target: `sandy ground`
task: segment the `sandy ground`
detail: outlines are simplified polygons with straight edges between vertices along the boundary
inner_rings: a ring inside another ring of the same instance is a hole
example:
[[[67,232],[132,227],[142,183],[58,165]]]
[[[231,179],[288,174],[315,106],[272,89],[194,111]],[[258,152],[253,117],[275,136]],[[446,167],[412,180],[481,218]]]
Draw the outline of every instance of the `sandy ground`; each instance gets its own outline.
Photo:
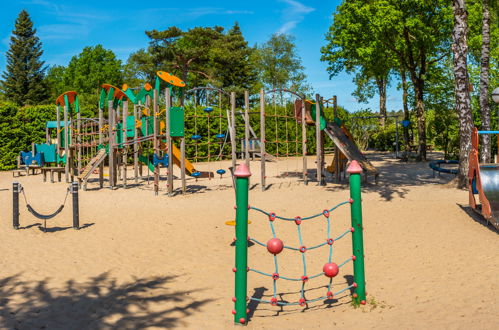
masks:
[[[41,231],[41,222],[29,214],[21,200],[21,231],[12,229],[11,173],[0,173],[0,203],[2,207],[0,233],[0,329],[114,329],[169,328],[212,329],[233,328],[232,310],[234,249],[231,245],[235,228],[223,224],[234,217],[234,195],[231,178],[189,181],[189,195],[165,196],[165,181],[161,182],[160,196],[154,196],[151,185],[144,181],[127,189],[97,189],[96,183],[90,183],[88,191],[80,191],[81,231],[71,229],[71,202],[57,218],[47,222],[48,232]],[[371,178],[363,188],[363,196],[368,304],[359,308],[353,308],[348,292],[325,304],[321,301],[304,308],[294,306],[281,308],[250,303],[250,329],[307,329],[340,327],[344,329],[376,328],[381,329],[497,329],[499,325],[499,234],[469,210],[467,192],[446,187],[449,176],[434,177],[427,164],[399,163],[388,155],[372,154],[373,162],[381,172],[379,185],[373,185]],[[303,185],[296,177],[274,178],[279,171],[299,171],[300,159],[270,164],[268,172],[270,188],[264,193],[259,185],[259,163],[252,161],[253,176],[251,181],[250,204],[279,214],[291,216],[313,214],[348,198],[348,184]],[[15,179],[24,185],[28,200],[38,211],[48,213],[57,208],[64,198],[67,184],[46,182],[38,175]],[[272,290],[272,280],[250,272],[248,295],[269,299]],[[309,245],[321,243],[326,237],[324,218],[303,225],[304,241]],[[272,257],[264,248],[254,245],[249,248],[249,266],[272,272]],[[251,211],[250,236],[266,242],[271,236],[266,217]],[[291,252],[280,256],[281,274],[298,277],[302,274],[300,255]],[[310,274],[319,272],[327,258],[327,249],[321,248],[307,254]],[[349,206],[333,212],[333,233],[339,234],[349,227]],[[287,244],[298,246],[295,224],[277,223],[277,233]],[[278,281],[280,296],[290,302],[298,299],[299,283]],[[325,293],[326,278],[321,276],[307,282],[307,298],[312,299]],[[348,235],[334,245],[334,260],[340,262],[351,255],[351,243]],[[334,284],[335,292],[353,280],[350,262],[342,268]],[[210,164],[210,170],[215,171],[221,164]]]

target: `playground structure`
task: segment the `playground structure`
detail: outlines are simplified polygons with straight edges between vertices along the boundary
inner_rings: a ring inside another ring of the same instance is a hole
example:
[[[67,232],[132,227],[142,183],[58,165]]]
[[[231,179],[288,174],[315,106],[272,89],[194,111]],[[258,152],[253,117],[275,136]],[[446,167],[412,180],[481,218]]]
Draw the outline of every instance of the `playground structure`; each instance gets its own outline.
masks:
[[[261,189],[268,189],[267,177],[294,178],[306,184],[314,178],[319,184],[325,184],[324,139],[328,135],[335,143],[335,156],[334,165],[337,183],[341,178],[340,171],[345,169],[346,161],[358,160],[364,169],[364,175],[373,174],[377,180],[378,172],[360,151],[335,113],[335,122],[327,122],[323,108],[324,101],[318,93],[312,101],[295,92],[284,89],[263,91],[252,97],[245,91],[243,109],[236,107],[236,93],[209,86],[199,87],[184,91],[185,83],[179,78],[159,70],[153,86],[147,83],[141,88],[132,89],[125,85],[120,88],[107,84],[101,85],[98,112],[98,118],[81,118],[77,93],[71,90],[59,96],[56,101],[57,120],[46,124],[46,144],[34,144],[31,152],[23,153],[25,165],[40,168],[45,180],[48,172],[53,183],[55,172],[60,177],[63,172],[66,182],[77,180],[86,190],[89,182],[98,181],[100,189],[104,186],[104,164],[108,165],[108,185],[113,189],[120,185],[126,189],[131,179],[136,185],[143,176],[143,165],[153,177],[155,195],[159,193],[162,168],[166,169],[166,191],[169,196],[187,192],[188,183],[231,173],[236,166],[238,149],[240,157],[249,166],[251,158],[260,157]],[[315,179],[308,165],[307,134],[309,127],[315,127],[316,170]],[[197,171],[195,164],[208,161],[208,171]],[[276,173],[269,173],[265,164],[270,161],[276,163]],[[132,158],[133,176],[128,175],[128,165]],[[174,166],[180,167],[180,175],[174,176]],[[179,190],[175,190],[174,184],[179,181]],[[98,180],[91,179],[93,174],[98,174]],[[285,166],[279,165],[281,160],[286,160]],[[288,165],[294,161],[294,169]],[[237,128],[244,127],[244,131]]]
[[[233,311],[235,323],[246,324],[248,320],[247,299],[276,306],[294,305],[305,306],[310,303],[322,300],[328,300],[348,290],[354,290],[353,298],[357,303],[366,304],[366,299],[364,265],[363,236],[361,193],[361,177],[362,169],[357,161],[352,161],[347,171],[350,175],[350,199],[312,216],[290,218],[279,216],[272,212],[267,212],[248,204],[249,179],[251,173],[248,167],[244,164],[239,165],[234,174],[236,178],[236,217],[235,266],[232,270],[235,274],[235,295],[232,299],[235,307]],[[302,223],[324,216],[327,221],[327,237],[325,242],[312,246],[305,246],[302,237]],[[266,272],[248,267],[248,241],[251,241],[267,249],[274,259],[274,273]],[[266,300],[254,297],[247,298],[248,284],[247,275],[249,271],[270,277],[273,281],[273,291],[272,298]],[[272,237],[266,244],[248,235],[248,210],[253,210],[265,214],[268,218]],[[287,253],[301,253],[303,272],[299,278],[286,276],[279,273],[278,254]],[[331,238],[331,212],[344,204],[350,204],[351,214],[351,227],[335,238]],[[294,223],[297,229],[300,246],[296,247],[287,246],[277,236],[274,224],[275,221]],[[307,252],[324,246],[329,248],[329,256],[321,271],[311,276],[307,272]],[[301,282],[300,297],[299,301],[289,302],[278,300],[277,283],[280,280]],[[336,292],[332,293],[332,280],[339,272],[342,266],[353,260],[354,276],[354,282],[346,287]],[[313,299],[306,299],[305,282],[323,275],[329,279],[326,295]],[[333,262],[333,244],[350,233],[352,234],[352,256],[340,263]]]
[[[472,148],[470,152],[468,177],[469,203],[472,209],[481,215],[496,228],[499,229],[499,164],[480,164],[479,159],[479,135],[484,134],[499,134],[499,131],[480,131],[475,127],[472,132]],[[476,195],[478,195],[478,199],[481,204],[477,203]]]
[[[17,230],[21,228],[20,225],[19,214],[19,194],[22,193],[26,206],[27,210],[36,218],[44,221],[44,230],[46,233],[47,229],[46,222],[51,219],[58,215],[64,208],[69,194],[73,195],[72,196],[72,225],[74,229],[80,229],[79,222],[79,207],[78,182],[73,182],[68,188],[63,202],[52,214],[42,214],[36,211],[33,207],[28,201],[24,189],[20,183],[14,181],[12,190],[13,192],[13,228]]]

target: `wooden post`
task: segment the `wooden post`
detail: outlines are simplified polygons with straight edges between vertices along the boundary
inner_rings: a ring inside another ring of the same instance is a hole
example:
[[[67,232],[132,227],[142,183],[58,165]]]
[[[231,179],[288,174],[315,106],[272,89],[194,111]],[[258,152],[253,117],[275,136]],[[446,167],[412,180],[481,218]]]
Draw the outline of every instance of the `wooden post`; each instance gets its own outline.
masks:
[[[71,161],[69,153],[70,152],[69,147],[69,128],[68,111],[68,107],[65,103],[64,110],[64,122],[65,152],[66,161],[65,166],[65,177],[66,183],[70,183],[70,161]]]
[[[170,117],[168,114],[166,117],[166,134],[168,154],[169,159],[167,180],[168,186],[168,195],[173,197],[173,155],[172,148],[173,144],[171,136],[171,128]],[[165,96],[166,112],[169,114],[171,106],[171,92],[169,88],[165,88]]]
[[[138,184],[138,159],[139,145],[136,141],[133,145],[134,153],[134,173],[135,183]],[[134,105],[133,111],[134,121],[134,140],[136,140],[138,136],[139,130],[141,128],[137,128],[137,113],[138,109],[137,105]]]
[[[265,93],[262,88],[260,91],[260,141],[261,163],[261,179],[262,191],[265,191],[266,187],[266,174],[265,167],[266,165],[265,160],[266,156],[265,145],[266,140],[265,139]]]
[[[154,89],[153,110],[153,145],[154,153],[160,158],[159,148],[158,129],[158,118],[157,114],[159,113],[158,104],[159,102],[158,97],[159,97],[157,89]],[[159,179],[160,169],[158,163],[154,168],[154,191],[155,195],[158,195],[159,189]]]
[[[57,147],[56,145],[57,156],[60,157],[61,143],[60,134],[61,134],[60,115],[60,105],[57,105],[56,108],[56,136],[57,134],[56,139]]]
[[[231,92],[230,96],[231,110],[231,127],[231,151],[232,165],[232,169],[235,170],[237,157],[236,154],[236,138],[235,117],[235,106],[236,108],[235,92]]]
[[[249,91],[245,90],[244,94],[245,104],[245,111],[244,115],[245,123],[245,162],[249,169],[250,165],[250,161],[249,144],[249,128],[250,124],[249,119]]]
[[[123,135],[122,141],[123,143],[122,148],[122,152],[123,180],[123,185],[125,189],[127,186],[127,159],[128,155],[127,151],[129,147],[124,144],[127,142],[127,128],[128,106],[128,100],[123,101],[123,112],[122,121]]]
[[[115,185],[115,162],[116,164],[114,151],[115,145],[114,147],[115,141],[115,129],[114,131],[115,121],[113,104],[113,100],[108,100],[108,124],[109,146],[109,184],[111,189],[113,189]]]
[[[137,116],[138,120],[142,123],[142,109],[140,106],[142,103],[143,102],[139,101],[139,107],[137,109]],[[139,162],[139,175],[142,179],[143,175],[143,163],[141,162]],[[139,156],[142,151],[142,143],[141,143],[138,148],[138,149]],[[146,119],[145,132],[145,136],[147,136],[147,121]],[[139,137],[141,130],[141,128],[137,128]],[[150,96],[146,96],[146,102],[149,97]]]
[[[77,145],[77,174],[80,175],[82,166],[82,148],[81,146],[82,142],[81,129],[82,128],[81,123],[81,114],[79,111],[77,114],[77,129],[75,134],[77,137],[76,141]]]
[[[102,109],[99,104],[99,144],[101,148],[105,148],[103,139],[104,119],[103,109]],[[100,162],[102,163],[99,166],[99,183],[101,189],[103,187],[104,175],[104,162]]]
[[[320,118],[320,95],[318,94],[317,93],[315,98],[316,104],[315,103],[316,108],[315,124],[316,130],[316,154],[317,170],[317,174],[316,178],[319,185],[322,185],[322,149],[321,151],[322,143],[321,139]]]
[[[334,159],[335,177],[335,181],[339,184],[341,180],[340,165],[340,152],[338,146],[335,145],[334,154]],[[333,97],[333,109],[334,119],[338,118],[337,111],[337,98],[335,94]]]
[[[302,99],[301,123],[302,125],[302,146],[303,168],[303,172],[302,174],[305,185],[308,185],[308,178],[307,157],[307,132],[306,125],[307,127],[306,118],[306,103],[304,99]]]

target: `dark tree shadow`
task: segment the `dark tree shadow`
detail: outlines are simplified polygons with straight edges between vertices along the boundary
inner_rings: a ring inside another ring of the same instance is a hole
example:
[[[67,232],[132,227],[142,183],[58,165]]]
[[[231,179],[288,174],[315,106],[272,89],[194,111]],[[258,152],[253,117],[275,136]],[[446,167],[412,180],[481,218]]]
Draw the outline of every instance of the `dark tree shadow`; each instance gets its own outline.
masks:
[[[396,197],[404,199],[412,186],[433,185],[445,184],[454,179],[454,175],[446,176],[434,176],[432,171],[429,167],[430,157],[441,160],[440,153],[428,153],[428,162],[403,162],[394,158],[388,153],[375,152],[367,154],[368,160],[376,162],[383,162],[382,165],[377,165],[376,168],[379,173],[379,183],[375,184],[373,176],[368,176],[367,181],[362,180],[362,187],[363,191],[378,193],[380,197],[389,202]],[[334,182],[334,174],[326,173],[326,181],[327,185],[326,190],[331,191],[339,191],[348,189],[348,177],[339,183]],[[315,173],[312,169],[310,178],[315,178]]]
[[[111,278],[108,273],[103,273],[83,283],[78,283],[73,280],[68,280],[62,288],[54,288],[48,283],[48,279],[33,281],[24,281],[19,274],[0,280],[0,323],[3,328],[14,329],[139,329],[152,327],[163,328],[184,327],[188,324],[182,319],[188,316],[200,311],[202,306],[212,301],[212,299],[195,300],[191,295],[191,291],[177,291],[173,290],[176,276],[153,277],[145,279],[137,278],[127,283],[119,283],[115,278]]]

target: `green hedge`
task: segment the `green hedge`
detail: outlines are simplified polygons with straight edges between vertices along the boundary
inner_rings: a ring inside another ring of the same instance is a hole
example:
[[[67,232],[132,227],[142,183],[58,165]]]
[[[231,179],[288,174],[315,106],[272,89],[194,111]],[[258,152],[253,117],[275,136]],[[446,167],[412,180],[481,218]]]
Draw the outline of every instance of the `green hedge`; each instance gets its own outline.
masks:
[[[26,151],[31,150],[31,143],[43,143],[45,140],[45,129],[46,121],[56,119],[55,105],[46,105],[19,107],[8,103],[0,104],[0,170],[6,170],[15,168],[18,156],[20,151]]]

